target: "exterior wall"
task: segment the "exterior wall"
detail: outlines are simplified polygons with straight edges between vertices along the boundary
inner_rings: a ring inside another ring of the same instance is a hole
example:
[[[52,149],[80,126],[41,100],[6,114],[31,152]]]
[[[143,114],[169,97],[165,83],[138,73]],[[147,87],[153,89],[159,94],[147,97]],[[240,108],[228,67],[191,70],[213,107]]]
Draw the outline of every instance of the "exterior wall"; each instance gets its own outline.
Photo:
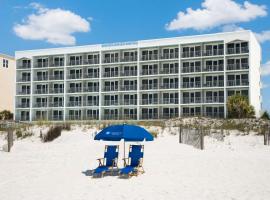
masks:
[[[259,73],[260,53],[260,47],[252,33],[248,31],[238,31],[240,32],[223,33],[195,36],[181,37],[97,45],[25,51],[16,52],[17,70],[16,108],[15,119],[28,121],[37,120],[37,113],[47,120],[86,120],[90,119],[88,115],[95,111],[95,119],[122,119],[141,120],[158,119],[196,115],[204,115],[216,117],[227,117],[226,103],[228,96],[238,92],[248,95],[250,103],[255,107],[257,117],[260,110],[260,77]],[[117,52],[120,56],[118,61],[106,61],[105,54]],[[92,63],[85,59],[88,54],[98,54],[98,63]],[[131,60],[126,61],[123,57],[125,51],[136,52]],[[125,74],[123,70],[127,66],[137,66],[133,74]],[[51,76],[55,70],[63,70],[60,81]],[[63,84],[64,88],[60,93],[56,93],[54,88],[57,83]],[[63,57],[65,61],[59,66],[55,65],[55,57]],[[62,97],[61,106],[52,104],[52,99]],[[135,102],[129,99],[125,104],[124,95],[134,95]],[[40,58],[48,59],[45,67],[39,66]],[[76,55],[82,56],[82,60],[78,62],[69,60]],[[89,76],[87,69],[98,69],[97,74]],[[109,81],[117,81],[117,88],[107,85]],[[98,98],[96,103],[89,105],[89,99]],[[164,49],[174,49],[175,53],[165,53]],[[143,54],[145,50],[153,51],[151,56]],[[111,71],[110,67],[119,69],[116,75]],[[95,82],[99,86],[89,86],[89,82]],[[29,76],[21,80],[24,73],[29,73]],[[133,86],[124,82],[134,80]],[[154,65],[145,70],[143,65]],[[27,93],[21,94],[22,86]],[[27,66],[21,64],[29,59]],[[110,95],[117,95],[117,101]],[[40,102],[43,96],[47,102]],[[188,48],[189,53],[183,49]],[[116,117],[115,112],[120,112]],[[169,72],[165,65],[170,68]],[[195,66],[196,62],[201,64]],[[185,67],[188,62],[189,67]],[[107,68],[111,72],[106,72]],[[46,90],[44,94],[41,90]],[[59,115],[64,116],[59,119]],[[78,70],[77,74],[73,71]],[[75,87],[76,83],[80,86]]]
[[[15,62],[14,58],[6,55],[0,54],[0,95],[1,93],[0,102],[0,111],[4,110],[8,110],[12,112],[14,112],[14,106],[15,86],[15,72],[16,74]],[[3,66],[3,59],[8,60],[8,68],[4,67]]]

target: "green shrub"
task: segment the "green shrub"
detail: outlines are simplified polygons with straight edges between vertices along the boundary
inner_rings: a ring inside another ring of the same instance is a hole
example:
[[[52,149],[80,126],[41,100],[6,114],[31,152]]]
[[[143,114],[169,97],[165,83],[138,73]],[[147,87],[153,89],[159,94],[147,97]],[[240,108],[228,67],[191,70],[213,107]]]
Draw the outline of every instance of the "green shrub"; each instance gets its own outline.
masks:
[[[44,141],[42,142],[48,142],[52,141],[58,137],[61,136],[62,126],[55,126],[51,127],[48,131],[47,134],[43,136],[42,140]]]
[[[15,132],[17,138],[21,138],[22,137],[22,133],[21,129],[17,129]]]
[[[154,138],[157,138],[158,137],[158,133],[159,132],[155,131],[151,130],[153,131],[149,131]]]
[[[270,120],[270,117],[268,112],[266,111],[262,114],[261,118],[266,120]]]

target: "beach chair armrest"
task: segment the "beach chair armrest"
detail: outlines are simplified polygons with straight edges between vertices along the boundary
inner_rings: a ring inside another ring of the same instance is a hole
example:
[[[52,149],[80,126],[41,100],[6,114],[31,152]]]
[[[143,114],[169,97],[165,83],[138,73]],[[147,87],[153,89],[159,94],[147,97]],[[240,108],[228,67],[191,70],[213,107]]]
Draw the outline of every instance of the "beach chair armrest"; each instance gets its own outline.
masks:
[[[99,158],[97,159],[99,163],[99,166],[102,166],[104,163],[104,158]]]
[[[130,158],[123,158],[124,164],[124,166],[127,166]]]

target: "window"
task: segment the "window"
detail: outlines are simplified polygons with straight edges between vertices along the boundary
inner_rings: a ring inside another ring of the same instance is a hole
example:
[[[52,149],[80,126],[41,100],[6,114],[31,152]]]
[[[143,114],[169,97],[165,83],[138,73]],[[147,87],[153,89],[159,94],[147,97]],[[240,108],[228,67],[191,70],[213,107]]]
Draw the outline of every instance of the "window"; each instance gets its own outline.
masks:
[[[4,59],[3,60],[3,66],[4,68],[8,68],[8,60]]]

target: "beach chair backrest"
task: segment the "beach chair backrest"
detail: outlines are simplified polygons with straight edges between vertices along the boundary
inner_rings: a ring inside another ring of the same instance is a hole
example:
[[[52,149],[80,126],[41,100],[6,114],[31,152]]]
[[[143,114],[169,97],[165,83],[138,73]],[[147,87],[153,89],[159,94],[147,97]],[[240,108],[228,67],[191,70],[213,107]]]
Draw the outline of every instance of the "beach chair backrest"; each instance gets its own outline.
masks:
[[[130,160],[130,166],[138,166],[140,163],[140,161],[143,157],[143,145],[131,145],[129,154]]]
[[[106,166],[113,166],[114,164],[115,159],[118,158],[118,145],[107,145],[104,153],[105,163]]]

